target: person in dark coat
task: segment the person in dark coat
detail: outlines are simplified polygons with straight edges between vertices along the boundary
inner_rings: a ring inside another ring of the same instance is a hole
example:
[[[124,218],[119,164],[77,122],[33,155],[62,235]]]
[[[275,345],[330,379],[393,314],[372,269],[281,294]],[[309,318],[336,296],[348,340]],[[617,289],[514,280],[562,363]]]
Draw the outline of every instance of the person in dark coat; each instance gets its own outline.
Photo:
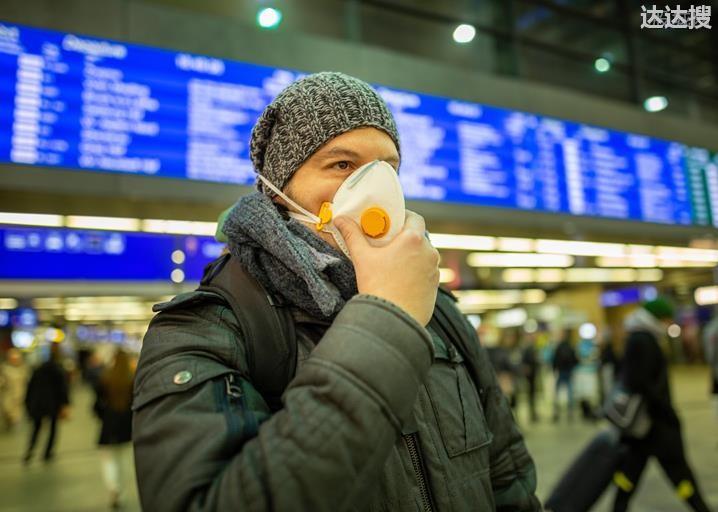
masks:
[[[54,442],[55,444],[58,419],[64,418],[68,415],[69,397],[67,376],[60,363],[60,352],[58,344],[51,344],[50,359],[35,370],[28,384],[25,400],[26,411],[33,422],[33,428],[28,447],[24,459],[25,464],[29,464],[33,454],[43,422],[46,418],[50,423],[50,431],[44,455],[44,461],[49,461],[53,458]]]
[[[134,375],[127,352],[119,350],[116,354],[112,365],[101,374],[96,387],[98,395],[94,409],[101,420],[101,427],[99,439],[101,450],[102,472],[104,480],[110,496],[110,503],[113,508],[117,508],[120,503],[124,477],[127,472],[126,466],[127,454],[132,437],[132,415],[131,406]]]
[[[526,379],[528,390],[528,402],[531,422],[535,424],[539,419],[536,409],[536,399],[538,378],[540,369],[540,363],[536,348],[536,338],[534,334],[528,334],[525,340],[521,356],[522,367],[524,376]]]
[[[645,304],[626,319],[627,337],[620,381],[629,392],[640,394],[646,402],[652,425],[646,437],[639,439],[623,436],[622,440],[627,449],[627,453],[614,476],[614,483],[617,488],[613,512],[625,512],[639,484],[641,476],[650,457],[655,457],[674,486],[678,496],[695,512],[706,512],[710,510],[702,498],[694,475],[688,464],[684,450],[680,421],[671,401],[667,362],[659,345],[659,340],[665,335],[666,329],[673,316],[673,308],[663,297]]]
[[[562,340],[557,346],[555,350],[552,363],[556,378],[554,402],[554,411],[553,418],[555,422],[559,420],[559,401],[558,399],[561,388],[566,387],[568,396],[567,409],[568,420],[572,419],[574,403],[573,392],[573,374],[575,369],[578,364],[578,359],[574,348],[571,343],[572,331],[567,329]]]

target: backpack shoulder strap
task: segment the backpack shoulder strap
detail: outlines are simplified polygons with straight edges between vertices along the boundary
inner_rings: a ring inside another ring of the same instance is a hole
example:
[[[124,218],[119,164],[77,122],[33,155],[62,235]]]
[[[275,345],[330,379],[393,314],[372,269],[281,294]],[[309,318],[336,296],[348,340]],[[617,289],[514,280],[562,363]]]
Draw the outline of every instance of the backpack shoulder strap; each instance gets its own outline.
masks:
[[[487,377],[483,375],[480,367],[481,361],[478,341],[475,336],[471,336],[469,331],[464,326],[465,319],[456,306],[457,298],[449,291],[440,286],[437,296],[433,319],[449,342],[459,351],[464,359],[464,363],[471,377],[478,392],[482,406],[486,407],[487,391],[488,386],[483,380]]]
[[[245,270],[238,261],[229,254],[225,254],[210,264],[206,269],[198,290],[212,292],[222,297],[230,307],[241,327],[247,354],[251,383],[263,397],[273,411],[281,409],[281,396],[296,370],[297,350],[294,324],[286,307],[266,292],[259,282]]]

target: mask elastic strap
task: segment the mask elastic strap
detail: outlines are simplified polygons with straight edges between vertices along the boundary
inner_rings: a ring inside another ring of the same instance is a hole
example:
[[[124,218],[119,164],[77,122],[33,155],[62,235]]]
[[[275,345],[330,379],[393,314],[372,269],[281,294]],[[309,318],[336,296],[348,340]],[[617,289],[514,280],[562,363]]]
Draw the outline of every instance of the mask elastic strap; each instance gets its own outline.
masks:
[[[317,216],[311,213],[299,205],[294,201],[287,196],[267,179],[261,175],[258,175],[259,179],[268,187],[275,193],[281,197],[290,204],[306,216],[313,222],[317,223],[317,224],[321,223],[321,219]],[[289,216],[295,217],[296,213],[294,216],[291,211]]]

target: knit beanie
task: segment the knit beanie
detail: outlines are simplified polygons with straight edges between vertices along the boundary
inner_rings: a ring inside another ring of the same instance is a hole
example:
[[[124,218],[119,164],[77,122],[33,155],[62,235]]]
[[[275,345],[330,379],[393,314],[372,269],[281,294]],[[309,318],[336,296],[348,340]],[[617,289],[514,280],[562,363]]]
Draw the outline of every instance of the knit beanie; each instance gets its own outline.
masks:
[[[289,85],[266,107],[253,128],[250,144],[250,155],[256,172],[260,174],[281,190],[301,165],[317,150],[333,138],[358,127],[373,127],[383,130],[391,137],[399,152],[399,137],[394,118],[384,101],[370,85],[359,79],[337,72],[322,72],[307,76]],[[257,185],[259,190],[273,198],[273,193],[258,180]]]
[[[659,297],[653,300],[646,302],[641,306],[657,319],[669,319],[674,317],[674,309],[671,303],[665,297]]]

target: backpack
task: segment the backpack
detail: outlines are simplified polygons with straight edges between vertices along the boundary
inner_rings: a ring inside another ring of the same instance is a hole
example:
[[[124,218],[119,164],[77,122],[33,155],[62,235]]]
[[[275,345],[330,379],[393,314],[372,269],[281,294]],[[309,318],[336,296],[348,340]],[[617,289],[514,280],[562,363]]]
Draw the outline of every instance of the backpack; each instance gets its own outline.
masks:
[[[250,379],[254,387],[263,397],[272,411],[277,411],[282,407],[281,396],[296,372],[297,360],[296,333],[293,320],[287,304],[268,293],[257,280],[246,271],[237,260],[228,253],[221,256],[207,266],[197,291],[209,292],[221,297],[234,314],[245,338]],[[462,355],[466,366],[474,382],[484,408],[486,395],[477,364],[479,360],[477,353],[479,346],[462,323],[466,322],[463,316],[455,306],[456,299],[451,292],[440,287],[437,296],[436,308],[429,324],[444,342],[454,346]]]

